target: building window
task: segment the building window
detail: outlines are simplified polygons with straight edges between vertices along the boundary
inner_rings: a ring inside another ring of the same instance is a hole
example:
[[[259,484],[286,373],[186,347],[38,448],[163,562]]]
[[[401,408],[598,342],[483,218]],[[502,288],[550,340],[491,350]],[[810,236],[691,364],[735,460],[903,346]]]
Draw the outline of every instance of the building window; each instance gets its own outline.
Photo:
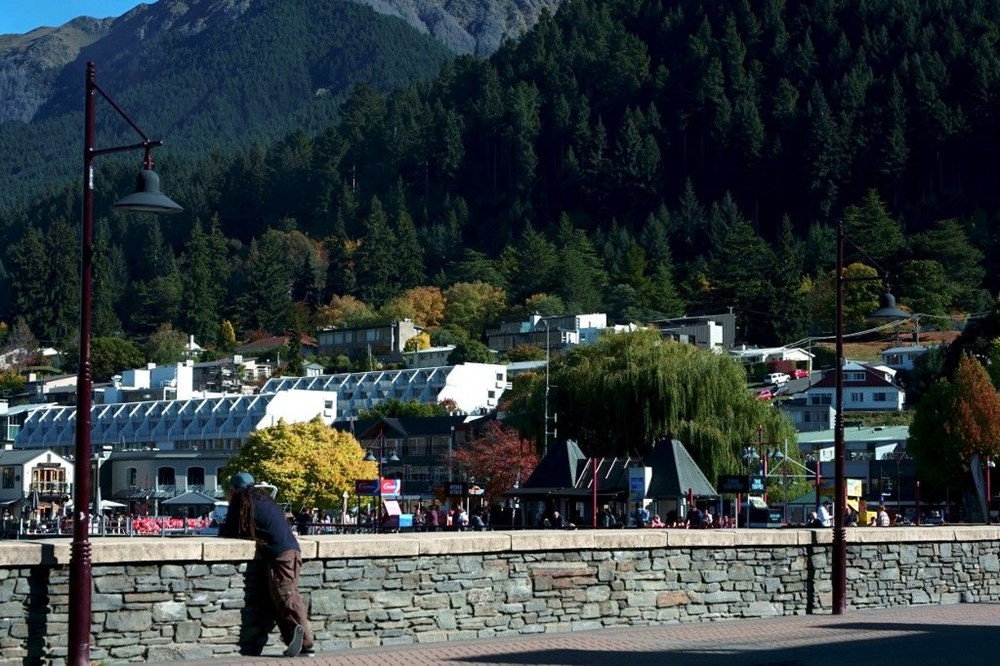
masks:
[[[131,467],[126,470],[126,487],[135,487],[138,485],[137,480],[138,472],[137,468]]]
[[[803,414],[803,418],[804,422],[808,423],[811,422],[811,416],[812,416],[811,412],[805,411]]]
[[[197,487],[199,489],[203,488],[205,483],[205,472],[203,467],[189,467],[187,471],[187,483],[188,489],[192,489],[192,487]]]
[[[878,402],[887,402],[887,394],[884,392],[877,392],[873,394],[873,401]]]
[[[173,467],[159,467],[157,473],[157,487],[170,486],[175,486],[175,471]]]
[[[216,470],[216,488],[224,487],[223,471],[224,467],[218,467]]]
[[[863,393],[859,392],[850,392],[850,401],[856,403],[860,403],[864,401],[864,397]]]
[[[3,467],[2,472],[2,488],[7,489],[13,489],[15,486],[15,467]]]
[[[496,380],[498,381],[502,381],[504,380],[504,376],[503,373],[497,373],[496,376]]]

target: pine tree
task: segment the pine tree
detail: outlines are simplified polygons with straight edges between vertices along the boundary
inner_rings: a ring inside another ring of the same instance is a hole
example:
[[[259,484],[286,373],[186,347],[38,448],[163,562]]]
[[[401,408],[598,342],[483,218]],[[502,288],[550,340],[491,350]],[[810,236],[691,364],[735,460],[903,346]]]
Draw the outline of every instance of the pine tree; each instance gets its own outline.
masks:
[[[397,239],[390,226],[385,211],[377,197],[372,197],[369,214],[364,219],[364,234],[354,255],[355,261],[355,270],[359,286],[358,293],[365,302],[382,304],[398,292],[398,285],[392,284],[395,271]]]

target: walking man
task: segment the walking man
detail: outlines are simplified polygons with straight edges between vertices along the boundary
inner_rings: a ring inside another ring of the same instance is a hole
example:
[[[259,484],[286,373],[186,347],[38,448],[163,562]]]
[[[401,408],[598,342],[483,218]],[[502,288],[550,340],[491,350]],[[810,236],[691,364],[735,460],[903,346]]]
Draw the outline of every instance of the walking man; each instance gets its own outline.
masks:
[[[301,565],[301,551],[281,507],[265,492],[254,488],[254,479],[249,473],[243,472],[234,475],[229,482],[229,511],[218,533],[224,537],[254,540],[267,561],[268,587],[275,614],[275,619],[286,647],[285,657],[314,654],[314,639],[308,623],[307,612],[298,588]]]

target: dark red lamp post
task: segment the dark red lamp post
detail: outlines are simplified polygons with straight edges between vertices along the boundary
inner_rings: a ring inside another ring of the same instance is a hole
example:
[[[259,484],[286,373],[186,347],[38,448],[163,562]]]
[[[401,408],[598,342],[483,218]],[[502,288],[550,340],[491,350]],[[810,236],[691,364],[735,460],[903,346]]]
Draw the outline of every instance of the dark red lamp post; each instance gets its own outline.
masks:
[[[846,452],[843,415],[844,317],[844,285],[846,281],[881,279],[886,282],[883,277],[844,277],[844,246],[846,238],[841,220],[837,227],[835,339],[836,343],[835,412],[834,452],[835,456],[834,477],[835,504],[834,511],[832,553],[832,614],[846,614],[847,564],[845,510],[847,503],[847,493],[845,468]],[[908,319],[910,315],[896,307],[895,299],[889,291],[887,282],[880,298],[880,308],[869,315],[870,318],[892,320]],[[852,245],[863,254],[865,253],[852,240]],[[877,262],[865,255],[876,267]]]
[[[68,666],[90,666],[91,592],[92,578],[89,536],[91,491],[90,486],[92,376],[90,353],[91,333],[91,293],[93,265],[93,211],[94,159],[100,155],[141,149],[145,151],[144,166],[137,179],[136,192],[115,203],[117,209],[161,214],[179,213],[182,208],[160,192],[158,175],[152,170],[151,149],[163,143],[149,139],[124,112],[96,83],[94,63],[88,61],[86,69],[82,235],[81,248],[80,359],[77,383],[77,401],[75,429],[73,541],[71,547],[69,599],[69,625]],[[96,149],[95,111],[95,93],[99,93],[143,140],[139,144]]]

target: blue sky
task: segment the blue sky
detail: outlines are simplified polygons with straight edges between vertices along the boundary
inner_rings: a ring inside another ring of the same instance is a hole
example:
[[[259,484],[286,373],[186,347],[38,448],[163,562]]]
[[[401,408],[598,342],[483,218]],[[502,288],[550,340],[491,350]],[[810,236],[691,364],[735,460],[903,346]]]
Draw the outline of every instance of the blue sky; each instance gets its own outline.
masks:
[[[136,5],[141,4],[140,0],[0,0],[0,34],[21,34],[41,26],[56,26],[61,25],[78,16],[89,16],[97,18],[118,17]],[[146,4],[152,4],[153,0],[145,0]]]

